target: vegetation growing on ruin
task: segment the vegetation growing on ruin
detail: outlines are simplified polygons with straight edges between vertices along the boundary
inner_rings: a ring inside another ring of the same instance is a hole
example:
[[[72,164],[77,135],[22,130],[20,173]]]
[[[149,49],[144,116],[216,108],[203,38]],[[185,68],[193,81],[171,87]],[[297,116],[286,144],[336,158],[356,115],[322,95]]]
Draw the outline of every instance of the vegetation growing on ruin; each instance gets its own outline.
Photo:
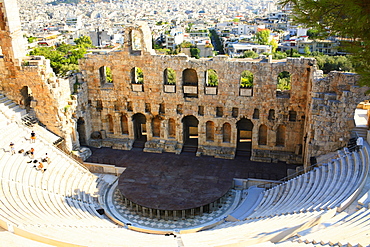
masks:
[[[30,51],[29,55],[43,56],[47,59],[50,59],[50,64],[52,68],[56,75],[61,76],[66,76],[69,71],[73,71],[77,72],[79,70],[78,63],[78,59],[83,58],[86,53],[86,47],[91,47],[92,43],[90,37],[83,36],[75,41],[77,45],[71,45],[63,43],[57,47],[37,47]]]
[[[278,73],[277,82],[277,89],[283,91],[290,90],[291,88],[291,76],[289,72],[285,71]]]
[[[165,76],[167,76],[166,80],[166,84],[171,85],[175,85],[176,83],[176,74],[174,70],[170,68],[167,68],[166,71],[167,75]]]
[[[210,69],[208,70],[207,71],[207,86],[209,86],[214,87],[218,85],[218,76],[215,70],[211,69]]]
[[[106,67],[105,74],[106,78],[106,82],[109,83],[113,83],[111,68],[110,67]]]
[[[141,68],[137,67],[135,67],[135,76],[136,76],[135,80],[136,84],[143,84],[144,80],[143,72]]]
[[[253,87],[253,83],[254,77],[252,72],[246,70],[242,72],[241,75],[240,83],[240,87],[245,88],[251,88]]]

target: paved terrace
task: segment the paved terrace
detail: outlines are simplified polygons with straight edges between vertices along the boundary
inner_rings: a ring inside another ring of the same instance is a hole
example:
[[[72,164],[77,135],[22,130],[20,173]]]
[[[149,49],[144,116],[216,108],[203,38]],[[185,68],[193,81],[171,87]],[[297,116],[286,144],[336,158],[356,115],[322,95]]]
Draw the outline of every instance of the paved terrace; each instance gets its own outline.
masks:
[[[135,148],[129,151],[111,149],[109,148],[91,148],[93,154],[86,162],[109,164],[115,165],[121,167],[150,170],[154,170],[168,173],[172,173],[173,176],[177,176],[178,185],[184,184],[195,175],[205,175],[211,173],[219,178],[252,178],[277,180],[287,176],[287,169],[295,169],[297,165],[287,164],[283,162],[275,163],[267,163],[250,161],[248,157],[238,156],[233,160],[218,159],[216,158],[203,156],[197,158],[194,153],[181,153],[180,155],[169,153],[164,153],[160,154],[144,152],[140,149]],[[186,167],[191,169],[183,169]],[[179,169],[182,173],[178,173]]]

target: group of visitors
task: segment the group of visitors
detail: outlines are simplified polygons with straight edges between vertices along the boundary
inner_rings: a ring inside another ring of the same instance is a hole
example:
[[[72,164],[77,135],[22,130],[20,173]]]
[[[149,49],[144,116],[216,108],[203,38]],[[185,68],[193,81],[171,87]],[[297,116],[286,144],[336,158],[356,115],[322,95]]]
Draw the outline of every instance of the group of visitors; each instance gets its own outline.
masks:
[[[29,150],[25,152],[24,149],[21,149],[17,152],[20,154],[24,154],[24,156],[28,156],[31,160],[26,163],[34,164],[33,168],[34,167],[37,171],[40,171],[44,173],[47,170],[46,165],[46,164],[50,164],[51,161],[47,153],[45,155],[40,161],[34,158],[35,156],[35,150],[32,146]],[[12,141],[9,146],[10,147],[10,151],[12,155],[16,154],[15,147],[15,145]],[[34,131],[32,131],[31,134],[30,139],[30,143],[35,143],[36,141],[36,135]]]

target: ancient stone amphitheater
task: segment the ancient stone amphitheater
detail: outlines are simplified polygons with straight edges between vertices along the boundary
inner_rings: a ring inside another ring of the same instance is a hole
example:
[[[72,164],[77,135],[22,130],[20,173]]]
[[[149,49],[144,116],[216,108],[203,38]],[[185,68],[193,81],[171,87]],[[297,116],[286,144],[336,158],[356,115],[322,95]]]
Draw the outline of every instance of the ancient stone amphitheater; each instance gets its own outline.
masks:
[[[0,246],[254,246],[369,246],[370,212],[369,150],[366,121],[362,129],[354,126],[354,112],[357,107],[363,108],[367,117],[368,98],[365,93],[368,89],[357,85],[357,74],[335,72],[323,77],[313,58],[292,58],[276,61],[266,58],[251,60],[230,59],[224,56],[195,60],[184,55],[172,56],[156,55],[151,46],[150,30],[142,22],[125,30],[125,44],[118,50],[90,54],[80,61],[81,72],[66,78],[55,77],[48,60],[42,57],[26,57],[16,1],[0,0],[0,130]],[[271,181],[248,178],[231,178],[232,187],[218,194],[218,199],[193,208],[172,207],[171,211],[157,207],[149,208],[122,197],[118,188],[118,177],[125,168],[110,165],[83,163],[90,150],[80,145],[128,150],[140,146],[144,152],[179,154],[186,149],[195,149],[195,155],[231,159],[240,154],[247,155],[246,159],[274,164],[281,161],[302,165],[302,169],[290,179]],[[253,75],[253,85],[246,89],[240,85],[241,76],[246,70]],[[289,75],[290,87],[283,91],[277,88],[277,78],[281,75]],[[218,74],[218,84],[211,85],[207,79],[210,72]],[[356,139],[361,135],[365,140],[362,148],[356,147]],[[30,140],[30,131],[36,131],[37,135],[35,143]],[[177,78],[169,84],[169,70]],[[32,158],[26,152],[32,148],[36,149]],[[14,155],[9,145],[14,142]],[[49,161],[41,161],[47,155]]]

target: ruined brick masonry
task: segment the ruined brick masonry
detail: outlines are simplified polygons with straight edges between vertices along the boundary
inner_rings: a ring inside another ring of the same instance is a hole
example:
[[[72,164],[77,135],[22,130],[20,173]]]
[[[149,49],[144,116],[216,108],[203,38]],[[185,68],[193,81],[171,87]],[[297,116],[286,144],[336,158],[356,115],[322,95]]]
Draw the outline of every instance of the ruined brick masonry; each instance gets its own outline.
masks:
[[[158,55],[151,49],[150,29],[142,22],[126,29],[125,43],[121,50],[104,54],[90,54],[80,61],[81,73],[68,79],[55,78],[47,61],[41,57],[33,58],[20,56],[16,44],[22,39],[14,30],[15,25],[6,22],[8,14],[3,6],[11,1],[1,0],[1,18],[0,43],[3,55],[0,61],[0,70],[1,90],[10,98],[24,107],[28,107],[48,128],[65,139],[64,146],[66,150],[78,149],[82,145],[101,146],[127,150],[132,148],[135,141],[145,141],[144,152],[181,152],[184,144],[197,145],[197,155],[207,155],[222,158],[233,159],[237,150],[249,152],[252,160],[270,162],[282,161],[308,165],[310,157],[328,153],[344,146],[350,137],[350,132],[354,126],[353,115],[357,104],[365,99],[365,89],[356,85],[357,74],[335,72],[324,78],[316,67],[316,60],[309,58],[290,58],[280,61],[272,61],[268,58],[263,60],[233,59],[224,56],[202,59],[192,59],[185,55],[170,56]],[[289,72],[291,79],[291,89],[284,92],[277,91],[277,78],[280,72]],[[240,75],[246,70],[253,74],[253,88],[240,88]],[[211,86],[206,83],[209,69],[216,71],[218,78],[218,86]],[[176,84],[168,83],[167,73],[169,69],[175,70]],[[26,98],[22,90],[33,93],[31,98]]]

